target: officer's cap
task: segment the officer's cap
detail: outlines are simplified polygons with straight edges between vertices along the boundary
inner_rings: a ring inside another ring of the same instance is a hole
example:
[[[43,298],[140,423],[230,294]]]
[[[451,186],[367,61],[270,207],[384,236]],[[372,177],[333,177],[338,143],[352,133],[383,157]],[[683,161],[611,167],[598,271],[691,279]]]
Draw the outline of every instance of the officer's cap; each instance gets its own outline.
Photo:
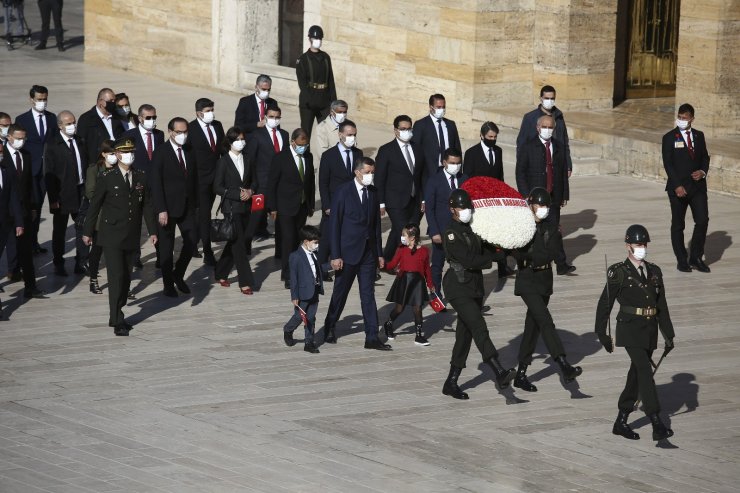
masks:
[[[123,137],[116,140],[114,146],[114,150],[118,152],[133,152],[135,149],[135,144],[133,139],[129,138],[123,138]]]
[[[314,39],[323,39],[324,35],[323,30],[320,26],[316,25],[313,25],[309,28],[308,33],[308,37]]]

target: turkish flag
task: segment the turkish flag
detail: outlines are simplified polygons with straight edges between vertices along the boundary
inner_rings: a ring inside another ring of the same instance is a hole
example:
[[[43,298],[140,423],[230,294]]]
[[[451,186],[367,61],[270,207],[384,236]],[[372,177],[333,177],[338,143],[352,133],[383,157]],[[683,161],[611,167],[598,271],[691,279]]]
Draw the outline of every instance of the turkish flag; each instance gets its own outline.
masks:
[[[256,194],[252,196],[252,200],[251,211],[254,212],[263,210],[265,206],[265,201],[264,194]]]
[[[430,301],[430,305],[435,312],[440,312],[446,308],[445,304],[442,301],[438,296],[434,295],[431,299]]]

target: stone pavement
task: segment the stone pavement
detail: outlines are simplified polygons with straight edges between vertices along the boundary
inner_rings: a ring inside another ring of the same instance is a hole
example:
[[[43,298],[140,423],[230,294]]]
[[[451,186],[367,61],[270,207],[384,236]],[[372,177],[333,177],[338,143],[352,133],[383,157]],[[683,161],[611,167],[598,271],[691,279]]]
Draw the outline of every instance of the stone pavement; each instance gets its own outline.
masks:
[[[212,272],[195,259],[187,275],[194,295],[171,300],[163,298],[151,247],[145,247],[146,268],[133,281],[138,299],[124,310],[136,327],[129,338],[115,338],[107,325],[107,297],[89,294],[83,277],[54,278],[49,255],[36,257],[41,287],[49,292],[49,299],[22,302],[20,284],[4,284],[3,307],[10,320],[0,322],[0,492],[57,492],[503,492],[576,491],[625,492],[736,492],[740,454],[739,321],[740,253],[732,241],[740,235],[738,198],[710,196],[710,227],[706,255],[712,274],[676,272],[670,246],[668,205],[662,185],[623,177],[573,177],[571,199],[563,218],[567,250],[579,275],[557,278],[551,308],[571,359],[585,368],[577,383],[563,385],[551,360],[542,354],[530,369],[539,393],[497,391],[474,348],[461,381],[472,399],[459,402],[440,394],[453,342],[454,313],[425,315],[431,347],[414,346],[410,313],[403,316],[401,333],[389,354],[363,350],[359,300],[354,294],[338,327],[339,343],[314,356],[283,345],[280,328],[290,313],[289,296],[281,285],[269,242],[257,243],[253,263],[262,289],[251,298],[213,284]],[[646,418],[635,412],[631,418],[643,439],[632,443],[609,432],[629,361],[623,349],[604,353],[592,332],[595,305],[604,281],[604,254],[612,263],[624,257],[623,230],[635,221],[646,224],[652,235],[648,258],[663,267],[677,345],[656,376],[665,416],[677,434],[668,444],[654,445]],[[238,95],[174,85],[131,74],[100,69],[75,61],[75,48],[61,56],[24,49],[1,53],[0,109],[15,115],[24,110],[27,91],[32,83],[46,83],[50,89],[50,110],[71,109],[77,114],[93,105],[97,90],[106,84],[129,93],[134,105],[152,101],[159,109],[160,127],[174,114],[192,115],[192,101],[203,95],[214,98],[218,117],[228,123]],[[494,270],[486,276],[488,326],[506,364],[514,365],[525,311],[510,282],[499,284]],[[389,138],[388,128],[364,125],[358,117],[361,147],[375,148]],[[381,320],[391,308],[383,301],[392,279],[385,275],[377,288]],[[507,147],[504,156],[509,184],[513,182],[513,151]],[[297,124],[296,108],[286,108],[285,129]],[[45,220],[40,238],[49,245],[51,223]],[[331,285],[319,308],[319,321],[326,313]],[[402,108],[417,117],[425,108]]]

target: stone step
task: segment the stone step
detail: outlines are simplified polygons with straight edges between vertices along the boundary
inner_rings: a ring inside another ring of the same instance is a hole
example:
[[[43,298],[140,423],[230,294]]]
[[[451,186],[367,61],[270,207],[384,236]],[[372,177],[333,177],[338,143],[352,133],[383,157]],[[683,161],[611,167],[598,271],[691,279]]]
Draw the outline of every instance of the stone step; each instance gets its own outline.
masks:
[[[618,160],[598,158],[582,158],[576,159],[574,156],[573,161],[573,176],[583,176],[606,175],[612,174],[615,175],[619,174],[619,165]]]

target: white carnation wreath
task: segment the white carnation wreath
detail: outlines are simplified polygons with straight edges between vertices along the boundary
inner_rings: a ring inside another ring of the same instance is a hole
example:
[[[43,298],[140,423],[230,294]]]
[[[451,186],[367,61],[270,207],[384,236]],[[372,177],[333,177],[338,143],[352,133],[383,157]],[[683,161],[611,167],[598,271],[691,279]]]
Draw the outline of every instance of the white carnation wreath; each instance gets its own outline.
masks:
[[[505,249],[513,249],[522,247],[528,244],[534,236],[536,225],[533,215],[525,200],[512,198],[486,198],[484,199],[473,200],[474,212],[471,224],[472,230],[484,240]]]

